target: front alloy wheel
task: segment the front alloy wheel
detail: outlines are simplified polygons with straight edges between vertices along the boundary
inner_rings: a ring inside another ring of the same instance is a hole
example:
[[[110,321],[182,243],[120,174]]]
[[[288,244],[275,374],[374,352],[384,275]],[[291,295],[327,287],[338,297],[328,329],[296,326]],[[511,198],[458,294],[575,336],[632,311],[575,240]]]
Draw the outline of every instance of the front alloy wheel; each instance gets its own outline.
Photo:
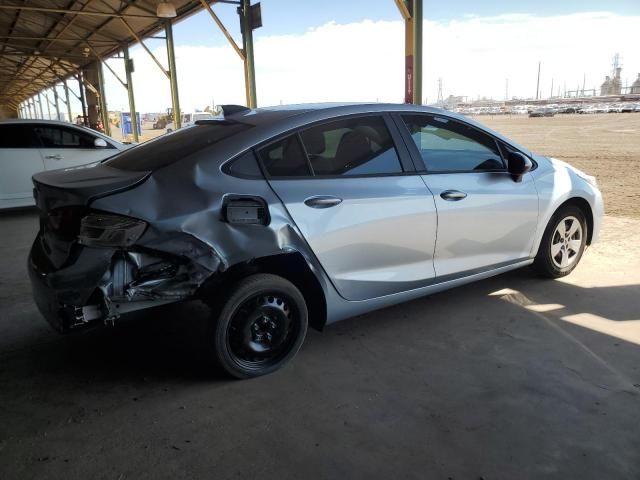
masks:
[[[568,275],[578,264],[586,246],[587,227],[585,215],[581,209],[573,205],[566,205],[558,210],[552,217],[547,226],[532,267],[538,274],[551,278],[558,278]]]
[[[558,224],[553,235],[550,248],[551,252],[551,257],[555,266],[559,269],[567,268],[573,265],[578,259],[583,243],[583,232],[581,223],[575,216],[569,216],[562,219]]]

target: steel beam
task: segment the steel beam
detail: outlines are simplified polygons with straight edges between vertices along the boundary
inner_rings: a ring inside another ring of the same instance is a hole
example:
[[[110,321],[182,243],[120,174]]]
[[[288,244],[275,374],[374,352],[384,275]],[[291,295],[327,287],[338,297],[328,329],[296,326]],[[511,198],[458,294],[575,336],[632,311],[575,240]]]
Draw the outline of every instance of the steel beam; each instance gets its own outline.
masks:
[[[63,81],[65,93],[65,101],[67,108],[68,117],[68,121],[73,124],[72,117],[72,113],[69,95],[69,88],[66,79]]]
[[[0,5],[0,10],[14,10],[33,11],[47,13],[56,13],[91,16],[104,17],[126,18],[145,19],[150,19],[157,20],[157,16],[134,14],[125,14],[102,12],[96,11],[76,10],[57,8],[10,5]]]
[[[104,133],[109,136],[111,136],[111,131],[108,112],[105,92],[103,71],[102,66],[102,62],[98,61],[96,66],[98,78],[99,96],[99,103],[101,114],[103,126]]]
[[[172,113],[174,126],[174,130],[181,128],[181,116],[179,100],[179,93],[177,79],[177,72],[176,68],[174,44],[173,38],[172,25],[171,21],[166,21],[165,28],[166,44],[169,68],[169,75],[172,104]]]
[[[250,108],[257,108],[257,102],[254,56],[252,27],[251,22],[250,0],[241,0],[241,15],[244,55],[245,82],[247,105]]]
[[[40,113],[40,119],[44,119],[44,113],[42,105],[42,101],[40,92],[37,93],[38,102]]]
[[[227,30],[224,25],[206,0],[199,0],[203,6],[208,12],[214,21],[218,26],[228,41],[234,49],[241,59],[245,60],[245,53],[237,44]]]
[[[131,127],[134,141],[139,143],[139,136],[136,112],[134,94],[132,79],[132,63],[129,54],[128,46],[124,46],[124,55],[126,79],[130,113],[131,117]]]
[[[125,19],[121,19],[122,22],[136,40],[148,54],[153,60],[163,73],[169,78],[169,73],[146,45],[143,41],[130,26]]]
[[[47,103],[48,120],[51,120],[51,114],[50,101],[46,92],[46,91],[47,90],[43,91],[43,96],[45,97],[46,105]]]
[[[59,99],[59,95],[57,89],[57,84],[53,86],[54,99],[55,103],[56,116],[56,120],[60,120],[60,116]]]
[[[423,0],[412,0],[413,28],[413,42],[414,46],[413,65],[413,104],[422,104],[422,82],[423,30]]]
[[[78,71],[77,78],[79,90],[82,113],[83,118],[82,120],[85,127],[88,127],[88,117],[86,101],[85,97],[83,81],[82,79],[83,75],[82,71]]]

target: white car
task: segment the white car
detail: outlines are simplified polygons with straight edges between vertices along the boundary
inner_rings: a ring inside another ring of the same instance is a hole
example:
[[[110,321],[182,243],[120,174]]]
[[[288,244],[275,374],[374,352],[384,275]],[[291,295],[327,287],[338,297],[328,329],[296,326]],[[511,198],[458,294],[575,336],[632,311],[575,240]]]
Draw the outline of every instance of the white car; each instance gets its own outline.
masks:
[[[25,119],[0,120],[0,195],[0,209],[29,206],[34,205],[32,176],[41,171],[80,166],[105,159],[129,147],[98,132],[82,127],[59,121],[31,120]]]
[[[182,114],[182,119],[181,126],[185,127],[193,125],[196,121],[201,120],[206,120],[215,119],[216,117],[215,115],[209,112],[198,112],[194,113],[188,113]],[[176,129],[175,128],[173,122],[167,124],[166,132],[169,133]]]

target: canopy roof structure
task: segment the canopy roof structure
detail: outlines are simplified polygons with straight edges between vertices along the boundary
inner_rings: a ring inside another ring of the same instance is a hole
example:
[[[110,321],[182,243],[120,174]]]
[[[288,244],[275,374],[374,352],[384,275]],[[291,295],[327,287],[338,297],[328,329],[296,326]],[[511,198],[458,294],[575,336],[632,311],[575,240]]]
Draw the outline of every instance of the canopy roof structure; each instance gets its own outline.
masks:
[[[24,100],[74,74],[83,67],[101,58],[109,58],[124,46],[132,43],[163,29],[167,19],[157,17],[156,10],[159,0],[9,0],[0,2],[0,103],[14,108]],[[172,21],[180,20],[204,8],[200,0],[171,0],[176,9],[177,16]]]

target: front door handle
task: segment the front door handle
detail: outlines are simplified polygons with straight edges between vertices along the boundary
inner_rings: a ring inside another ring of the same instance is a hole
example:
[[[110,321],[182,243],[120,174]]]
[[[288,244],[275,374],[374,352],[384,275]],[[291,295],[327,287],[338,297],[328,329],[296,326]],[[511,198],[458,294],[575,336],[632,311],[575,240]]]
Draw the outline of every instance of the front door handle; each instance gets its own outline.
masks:
[[[53,154],[55,155],[46,155],[45,157],[46,159],[50,159],[61,160],[63,158],[62,155],[58,154]]]
[[[335,206],[339,204],[343,201],[342,199],[334,196],[313,196],[305,199],[304,204],[312,208],[321,209],[329,208]]]
[[[463,192],[455,190],[446,190],[440,194],[441,198],[442,198],[447,201],[459,201],[467,197],[467,194]]]

